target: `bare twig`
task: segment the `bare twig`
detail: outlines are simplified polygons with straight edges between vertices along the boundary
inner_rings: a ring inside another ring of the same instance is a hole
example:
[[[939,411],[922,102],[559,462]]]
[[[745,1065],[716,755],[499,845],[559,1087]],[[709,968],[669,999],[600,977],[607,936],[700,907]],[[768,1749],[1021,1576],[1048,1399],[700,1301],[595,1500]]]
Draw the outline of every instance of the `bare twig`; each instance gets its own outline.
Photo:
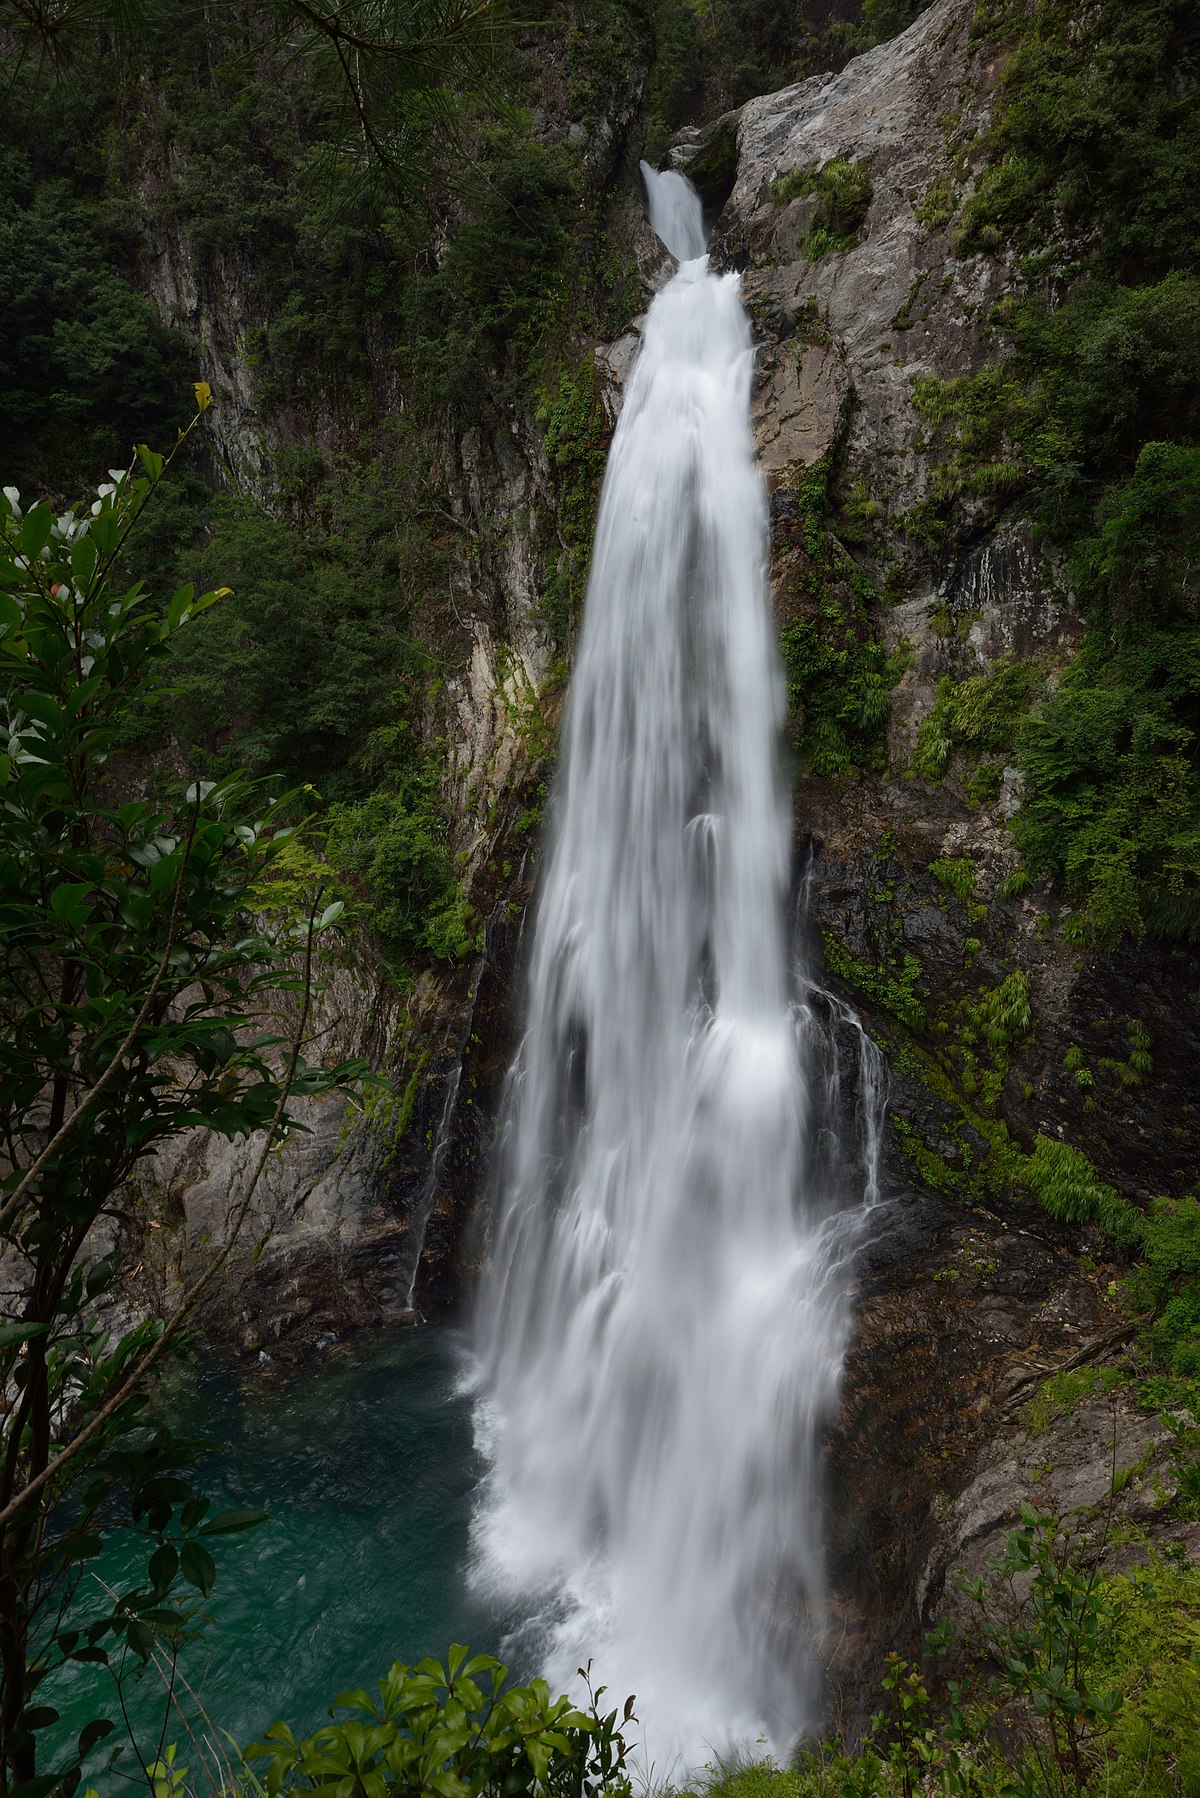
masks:
[[[199,816],[198,800],[189,824],[188,835],[176,884],[163,954],[144,1000],[125,1037],[104,1071],[27,1170],[13,1193],[0,1210],[0,1233],[6,1228],[19,1208],[32,1182],[57,1152],[79,1122],[112,1083],[146,1022],[165,978],[175,940],[185,878]]]
[[[261,1175],[281,1127],[295,1077],[312,1003],[312,967],[318,893],[308,920],[304,968],[303,1003],[276,1109],[265,1133],[262,1147],[240,1199],[230,1212],[226,1241],[191,1287],[170,1318],[165,1321],[163,1331],[96,1414],[44,1469],[16,1494],[0,1512],[0,1528],[37,1496],[91,1441],[157,1364],[183,1323],[232,1253]]]

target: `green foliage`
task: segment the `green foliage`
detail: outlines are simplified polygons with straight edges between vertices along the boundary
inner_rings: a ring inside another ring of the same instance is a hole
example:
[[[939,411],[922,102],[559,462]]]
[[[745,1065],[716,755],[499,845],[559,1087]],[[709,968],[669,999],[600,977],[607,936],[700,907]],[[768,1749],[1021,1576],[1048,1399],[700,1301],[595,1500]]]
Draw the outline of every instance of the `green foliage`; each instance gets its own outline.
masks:
[[[1100,1178],[1086,1156],[1072,1145],[1040,1135],[1036,1136],[1025,1174],[1026,1182],[1047,1214],[1058,1221],[1073,1223],[1094,1223],[1119,1246],[1130,1248],[1143,1242],[1145,1224],[1140,1212]]]
[[[1152,279],[1173,265],[1194,266],[1200,258],[1200,198],[1195,177],[1200,158],[1195,39],[1189,36],[1190,0],[1103,0],[1084,15],[1068,0],[1041,0],[1001,20],[1001,33],[1016,25],[1015,45],[1005,67],[995,119],[985,143],[991,164],[964,211],[963,247],[984,248],[1004,238],[1038,241],[1058,228],[1069,240],[1097,231],[1099,264],[1126,279]]]
[[[913,761],[914,771],[931,782],[942,778],[956,752],[960,752],[965,769],[978,773],[981,757],[1010,754],[1015,748],[1024,721],[1043,684],[1038,670],[1030,664],[1010,661],[998,664],[993,670],[956,681],[945,675],[939,681],[934,708],[920,726]]]
[[[1125,932],[1195,940],[1200,928],[1200,633],[1147,630],[1137,641],[1121,646],[1090,636],[1038,718],[1026,725],[1020,759],[1027,783],[1024,801],[1014,827],[1017,841],[1032,871],[1057,876],[1084,902],[1084,925],[1100,946],[1113,946]]]
[[[1197,607],[1193,573],[1200,551],[1200,448],[1184,449],[1173,443],[1147,442],[1140,451],[1132,477],[1107,494],[1098,512],[1098,535],[1081,547],[1082,580],[1095,619],[1126,642],[1146,631],[1197,623]]]
[[[813,194],[818,198],[818,208],[802,245],[808,260],[816,261],[826,254],[853,248],[866,218],[873,194],[868,165],[845,157],[837,157],[822,165],[791,170],[773,180],[770,193],[777,204],[782,204],[796,197]]]
[[[182,340],[163,326],[151,301],[133,285],[130,233],[97,196],[94,180],[84,192],[61,176],[40,177],[28,153],[12,146],[0,154],[0,183],[6,196],[0,211],[0,387],[5,395],[0,417],[0,462],[11,469],[20,461],[36,467],[37,477],[61,491],[81,479],[96,479],[109,464],[125,464],[135,437],[172,435],[185,414],[178,399],[192,377]]]
[[[427,664],[404,629],[411,615],[405,589],[410,582],[437,578],[439,559],[427,550],[416,521],[392,529],[387,511],[406,499],[400,479],[385,479],[378,463],[357,475],[353,488],[328,493],[328,512],[337,534],[298,528],[245,499],[211,499],[201,515],[208,538],[189,558],[203,578],[219,568],[234,593],[173,655],[173,691],[169,719],[174,735],[187,746],[197,746],[218,770],[238,765],[316,786],[330,799],[360,793],[370,778],[365,762],[373,732],[401,722],[422,692]]]
[[[1039,1513],[1022,1501],[1018,1526],[1006,1534],[1003,1558],[987,1565],[991,1579],[960,1580],[960,1587],[977,1607],[981,1634],[999,1668],[984,1689],[993,1701],[1025,1700],[1027,1758],[1015,1781],[1016,1791],[1031,1798],[1043,1798],[1046,1793],[1087,1792],[1097,1737],[1110,1728],[1126,1698],[1108,1671],[1121,1620],[1120,1592],[1099,1578],[1096,1566],[1078,1558],[1057,1519]],[[995,1586],[1006,1585],[1011,1595],[1009,1615],[996,1599]]]
[[[414,271],[405,292],[404,350],[418,398],[427,405],[457,405],[477,414],[482,398],[480,374],[486,375],[486,398],[502,402],[527,392],[536,382],[543,342],[568,318],[569,291],[578,253],[575,234],[582,192],[579,159],[570,144],[544,145],[535,139],[530,118],[487,128],[479,150],[482,179],[435,269]]]
[[[1104,1581],[1105,1598],[1118,1610],[1119,1625],[1097,1654],[1099,1677],[1125,1693],[1125,1702],[1112,1722],[1106,1743],[1112,1768],[1104,1788],[1116,1798],[1168,1798],[1200,1787],[1200,1749],[1193,1722],[1200,1711],[1200,1575],[1195,1566],[1154,1557],[1126,1577]]]
[[[471,910],[457,890],[443,822],[430,781],[416,777],[403,782],[399,791],[376,791],[355,805],[331,805],[326,818],[325,854],[342,879],[364,896],[385,962],[395,978],[403,983],[412,960],[427,958],[455,960],[470,947]]]
[[[323,121],[321,160],[357,200],[386,198],[393,206],[418,204],[448,147],[456,146],[466,102],[484,95],[505,26],[496,0],[257,0],[214,30],[208,8],[181,0],[82,0],[64,12],[45,11],[4,0],[0,15],[15,50],[10,86],[30,90],[48,89],[56,102],[82,94],[77,70],[108,55],[114,76],[132,83],[154,70],[156,58],[207,32],[210,50],[234,42],[249,60],[274,60],[302,93],[306,109]],[[293,64],[303,68],[303,81],[295,81]]]
[[[564,546],[543,594],[543,607],[554,639],[565,648],[581,615],[598,510],[599,495],[611,434],[594,357],[589,354],[582,361],[560,368],[552,392],[545,395],[537,414],[545,429],[545,447],[558,479],[557,528]]]
[[[1014,1048],[1033,1029],[1028,975],[1020,968],[1012,970],[995,988],[981,988],[975,1001],[964,999],[960,1006],[962,1023],[959,1034],[960,1080],[964,1093],[977,1098],[985,1111],[992,1112],[998,1106]],[[941,864],[955,870],[960,886],[966,882],[961,863]],[[968,861],[965,865],[973,884],[973,869]]]
[[[1003,366],[988,366],[973,375],[946,379],[928,375],[914,380],[914,401],[920,414],[948,440],[949,452],[933,466],[933,498],[944,508],[959,500],[984,501],[996,505],[1014,496],[1029,483],[1028,463],[1015,445],[1032,457],[1035,452],[1054,467],[1061,458],[1061,445],[1055,442],[1044,444],[1034,436],[1041,419],[1035,403],[1017,377]]]
[[[354,902],[354,918],[376,936],[388,973],[404,985],[415,959],[455,959],[467,948],[472,916],[457,892],[435,762],[416,728],[433,682],[430,659],[407,634],[421,587],[446,580],[445,552],[431,544],[420,509],[404,510],[412,495],[411,438],[396,430],[383,441],[398,460],[391,467],[384,452],[365,466],[338,468],[314,498],[331,531],[297,528],[248,500],[184,494],[175,526],[209,533],[190,561],[203,575],[224,568],[237,588],[171,651],[172,695],[156,726],[204,757],[214,772],[243,767],[303,784],[329,805],[322,825],[329,891]],[[290,858],[270,883],[275,903],[284,902],[292,882]],[[185,558],[169,542],[159,559],[180,568]]]
[[[689,0],[660,0],[654,12],[655,36],[654,56],[646,96],[646,135],[643,156],[656,168],[664,163],[673,134],[699,114],[709,71],[709,53],[704,38],[701,13]]]
[[[1180,1377],[1200,1378],[1200,1201],[1192,1195],[1176,1199],[1160,1198],[1153,1200],[1143,1224],[1142,1259],[1126,1283],[1130,1301],[1138,1310],[1152,1313],[1145,1337],[1158,1363]]]
[[[1059,1520],[1022,1503],[1015,1527],[1005,1533],[1003,1553],[976,1580],[960,1575],[957,1584],[971,1606],[976,1628],[955,1646],[958,1663],[969,1652],[965,1678],[946,1686],[893,1652],[884,1658],[882,1706],[855,1747],[813,1743],[791,1769],[756,1763],[719,1768],[703,1788],[704,1798],[915,1798],[918,1793],[1004,1798],[1056,1798],[1102,1792],[1122,1798],[1174,1798],[1191,1791],[1200,1772],[1194,1725],[1200,1688],[1200,1569],[1188,1561],[1151,1553],[1130,1573],[1112,1576],[1101,1565],[1108,1538],[1086,1536],[1074,1519]],[[946,1622],[926,1635],[926,1654],[940,1657],[952,1646]]]
[[[1030,8],[1009,6],[981,26],[1012,45],[984,149],[992,161],[963,210],[962,247],[983,250],[1010,239],[1030,251],[1023,294],[1000,302],[990,320],[1010,346],[994,363],[968,378],[917,380],[913,395],[941,450],[928,526],[952,533],[1021,497],[1070,556],[1080,607],[1094,634],[1019,744],[1027,796],[1016,829],[1033,871],[1062,879],[1083,905],[1080,932],[1107,948],[1127,933],[1190,939],[1197,935],[1200,813],[1195,736],[1195,600],[1191,576],[1200,535],[1200,289],[1194,272],[1200,235],[1200,80],[1184,0],[1106,0],[1082,14],[1063,0],[1040,0]],[[931,778],[950,761],[952,739],[941,716],[929,721],[918,751],[918,769]]]
[[[920,202],[914,206],[914,215],[918,222],[931,230],[940,228],[949,223],[957,203],[957,192],[953,177],[949,171],[941,170],[934,177]]]
[[[1049,1434],[1053,1422],[1059,1417],[1071,1413],[1082,1401],[1107,1393],[1122,1383],[1126,1376],[1121,1369],[1090,1367],[1080,1367],[1059,1373],[1044,1381],[1031,1401],[1021,1409],[1021,1422],[1028,1435],[1039,1437]]]
[[[632,1717],[633,1699],[627,1701],[620,1722],[616,1711],[600,1715],[601,1687],[585,1711],[563,1697],[553,1700],[544,1681],[535,1678],[527,1687],[507,1685],[507,1668],[489,1656],[470,1657],[466,1647],[452,1646],[445,1667],[428,1658],[412,1669],[397,1662],[380,1682],[378,1700],[361,1690],[340,1693],[329,1709],[348,1713],[299,1742],[285,1723],[277,1723],[244,1753],[246,1763],[267,1762],[263,1785],[250,1776],[268,1798],[291,1791],[314,1791],[335,1798],[501,1798],[507,1794],[527,1794],[529,1798],[628,1798],[630,1787],[625,1771],[626,1747],[620,1730]]]
[[[968,857],[934,860],[929,865],[929,872],[939,883],[966,905],[974,896],[976,875],[975,865]]]
[[[0,1755],[10,1785],[38,1776],[38,1733],[57,1720],[53,1707],[36,1702],[43,1679],[66,1662],[109,1665],[118,1681],[127,1654],[144,1664],[158,1643],[173,1654],[197,1623],[197,1605],[179,1597],[177,1579],[206,1598],[216,1571],[204,1539],[253,1522],[251,1513],[213,1519],[187,1478],[199,1447],[146,1420],[142,1383],[233,1248],[271,1144],[301,1126],[291,1102],[358,1082],[362,1064],[308,1065],[303,1056],[314,936],[337,923],[342,907],[306,893],[307,923],[290,912],[271,930],[253,916],[258,888],[295,834],[286,799],[274,800],[242,774],[189,783],[162,803],[123,796],[108,767],[124,740],[128,713],[160,700],[171,641],[224,597],[185,583],[165,603],[125,577],[125,543],[165,474],[164,458],[140,446],[135,467],[113,473],[90,504],[59,512],[45,500],[23,509],[15,487],[0,494],[0,1114],[7,1166],[0,1184],[0,1250],[8,1270],[0,1328],[0,1384],[11,1397],[0,1420]],[[121,1188],[139,1161],[194,1127],[262,1142],[241,1190],[232,1194],[224,1239],[170,1316],[115,1333],[98,1306],[126,1275]],[[144,1579],[86,1618],[74,1606],[82,1570],[114,1527],[140,1534],[149,1556]],[[114,1725],[101,1715],[80,1736],[75,1755],[44,1778],[72,1793],[83,1757]],[[279,1031],[279,1006],[299,1009],[290,1039]]]
[[[706,122],[754,97],[821,70],[842,67],[850,58],[904,30],[923,9],[928,0],[870,0],[848,9],[851,17],[829,17],[826,8],[780,0],[723,0],[711,5],[699,0],[653,0],[651,9],[655,38],[654,58],[647,90],[646,158],[660,165],[672,138],[681,126]]]
[[[785,624],[780,633],[780,647],[788,689],[792,733],[803,764],[817,775],[842,776],[856,767],[881,766],[884,732],[890,711],[890,691],[902,671],[903,657],[888,658],[874,630],[869,610],[876,597],[872,586],[834,536],[828,465],[823,461],[799,475],[795,489],[803,555],[803,572],[789,597],[803,607],[804,615]]]
[[[944,508],[963,501],[992,507],[1023,492],[1032,497],[1048,530],[1071,543],[1086,536],[1109,483],[1130,473],[1143,443],[1170,438],[1193,439],[1200,424],[1200,284],[1191,273],[1173,271],[1156,284],[1126,287],[1098,277],[1080,281],[1064,302],[1052,308],[1039,296],[1001,302],[991,320],[1010,340],[1009,354],[972,375],[954,378],[920,377],[914,383],[914,403],[937,433],[946,453],[934,471],[934,494]],[[1153,493],[1142,511],[1141,526],[1163,529]],[[1163,451],[1151,471],[1168,484],[1179,467],[1162,469]]]
[[[823,936],[826,963],[834,975],[856,988],[893,1015],[910,1030],[919,1034],[927,1027],[926,1009],[915,991],[923,971],[918,960],[910,954],[905,954],[897,967],[878,966],[853,956],[829,932]]]

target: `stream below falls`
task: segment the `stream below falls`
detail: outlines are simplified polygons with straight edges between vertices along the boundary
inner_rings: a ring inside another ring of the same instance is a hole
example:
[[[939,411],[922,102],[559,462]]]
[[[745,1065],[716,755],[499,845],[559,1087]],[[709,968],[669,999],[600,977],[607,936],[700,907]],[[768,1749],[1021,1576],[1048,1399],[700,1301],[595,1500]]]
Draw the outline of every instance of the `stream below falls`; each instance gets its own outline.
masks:
[[[222,1447],[200,1467],[196,1483],[218,1510],[247,1507],[268,1512],[267,1524],[213,1543],[219,1573],[207,1609],[212,1622],[181,1656],[178,1701],[163,1730],[165,1683],[155,1666],[126,1686],[130,1717],[143,1761],[154,1760],[161,1733],[196,1770],[198,1751],[223,1730],[245,1745],[282,1717],[305,1733],[319,1725],[333,1696],[348,1687],[372,1687],[394,1661],[443,1656],[450,1642],[462,1641],[481,1652],[498,1652],[510,1619],[468,1587],[468,1534],[481,1469],[472,1439],[471,1402],[462,1389],[465,1354],[460,1338],[447,1326],[430,1326],[365,1340],[331,1352],[325,1365],[282,1377],[203,1363],[172,1380],[163,1395],[176,1429],[216,1439]],[[113,1696],[91,1667],[79,1667],[46,1695],[63,1713],[62,1732],[71,1738]],[[118,1535],[85,1577],[123,1591],[144,1577],[145,1555]],[[117,1735],[91,1758],[89,1775],[98,1778]]]

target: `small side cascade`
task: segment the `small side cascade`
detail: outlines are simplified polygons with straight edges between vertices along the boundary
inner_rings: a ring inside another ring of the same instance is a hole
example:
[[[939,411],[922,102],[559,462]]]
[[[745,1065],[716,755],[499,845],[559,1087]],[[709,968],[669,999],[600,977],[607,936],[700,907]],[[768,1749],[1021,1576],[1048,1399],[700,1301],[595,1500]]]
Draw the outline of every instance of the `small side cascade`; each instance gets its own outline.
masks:
[[[836,1398],[850,1319],[849,1261],[865,1202],[877,1196],[884,1083],[878,1053],[850,1012],[791,966],[786,912],[793,821],[777,755],[785,700],[767,592],[768,516],[748,422],[753,347],[737,276],[709,272],[699,198],[682,176],[644,169],[651,222],[681,265],[651,306],[610,454],[529,951],[526,1030],[507,1086],[488,1259],[476,1317],[478,1438],[490,1469],[474,1522],[475,1584],[526,1618],[508,1654],[566,1688],[587,1661],[614,1697],[637,1694],[642,1766],[667,1779],[734,1752],[784,1754],[820,1721],[825,1595],[820,1444]],[[853,1087],[856,1122],[846,1135],[843,1088]],[[842,1066],[845,1039],[858,1057],[853,1077]]]
[[[407,1266],[406,1308],[416,1322],[422,1321],[417,1304],[417,1289],[422,1254],[450,1148],[454,1139],[464,1061],[475,1017],[480,985],[487,966],[486,948],[473,965],[463,1024],[454,1046],[453,1057],[434,1134],[428,1172],[417,1204],[412,1235],[412,1247]]]

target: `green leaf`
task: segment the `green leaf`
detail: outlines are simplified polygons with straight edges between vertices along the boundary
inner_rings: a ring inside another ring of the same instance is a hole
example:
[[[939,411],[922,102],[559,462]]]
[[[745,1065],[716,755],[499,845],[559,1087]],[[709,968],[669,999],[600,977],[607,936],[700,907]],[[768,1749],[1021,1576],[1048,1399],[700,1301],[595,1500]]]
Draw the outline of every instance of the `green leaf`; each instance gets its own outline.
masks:
[[[75,582],[81,592],[86,593],[90,586],[99,557],[97,547],[93,541],[90,532],[76,539],[71,549],[71,567]]]
[[[33,1777],[10,1789],[9,1798],[44,1798],[60,1784],[60,1776],[56,1774]]]
[[[0,1352],[16,1344],[22,1343],[47,1332],[50,1327],[46,1322],[27,1323],[22,1322],[0,1326]]]
[[[87,902],[94,889],[91,883],[65,884],[54,887],[50,897],[51,909],[56,917],[73,926],[85,919],[90,908]]]
[[[164,1542],[151,1556],[148,1566],[148,1573],[154,1590],[158,1593],[164,1593],[171,1584],[180,1565],[180,1557],[173,1545]]]
[[[49,540],[54,520],[54,514],[49,502],[41,501],[27,513],[23,523],[21,535],[21,551],[29,560],[38,557]]]
[[[103,555],[108,556],[115,550],[119,538],[120,522],[118,514],[108,507],[90,521],[89,534]]]
[[[177,589],[168,605],[166,615],[166,627],[168,631],[173,631],[181,624],[194,599],[195,589],[193,584],[189,583]]]
[[[255,1509],[236,1509],[222,1513],[204,1525],[196,1534],[203,1536],[235,1533],[258,1526],[268,1520],[268,1514]]]
[[[341,1692],[333,1699],[329,1707],[330,1713],[339,1709],[349,1709],[372,1713],[374,1709],[373,1701],[365,1690],[360,1688]]]
[[[115,1725],[112,1720],[105,1718],[97,1718],[89,1722],[79,1734],[77,1746],[77,1755],[80,1760],[84,1759],[98,1743],[114,1731]]]
[[[22,1716],[22,1720],[26,1727],[34,1731],[48,1727],[59,1720],[60,1713],[54,1708],[50,1706],[35,1706],[26,1709]]]
[[[216,1577],[215,1563],[206,1549],[197,1542],[189,1540],[183,1543],[180,1550],[179,1561],[184,1578],[206,1598],[210,1594]]]
[[[126,1624],[125,1635],[128,1646],[144,1663],[149,1661],[154,1649],[155,1638],[153,1630],[140,1619],[134,1618]]]

